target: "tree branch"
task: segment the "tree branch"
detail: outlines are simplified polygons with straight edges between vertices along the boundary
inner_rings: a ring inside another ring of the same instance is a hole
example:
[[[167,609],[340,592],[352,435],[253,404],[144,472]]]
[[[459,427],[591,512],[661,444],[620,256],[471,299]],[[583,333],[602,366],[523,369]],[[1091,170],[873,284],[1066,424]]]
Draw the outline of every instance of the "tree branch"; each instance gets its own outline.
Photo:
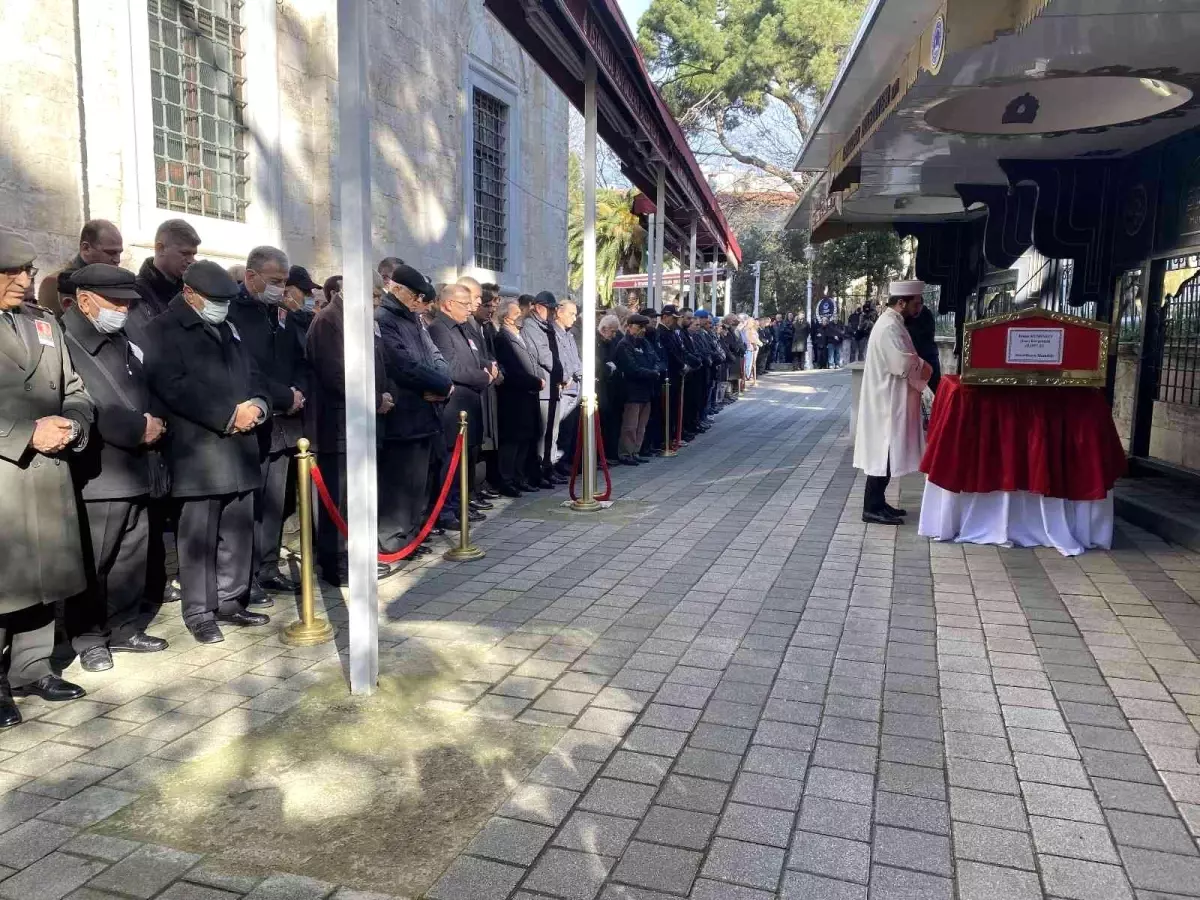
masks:
[[[717,140],[725,149],[731,158],[742,164],[755,167],[779,179],[787,184],[799,195],[804,189],[806,182],[790,170],[774,164],[756,155],[743,152],[731,144],[726,133],[723,118],[719,116],[714,119],[714,133]]]

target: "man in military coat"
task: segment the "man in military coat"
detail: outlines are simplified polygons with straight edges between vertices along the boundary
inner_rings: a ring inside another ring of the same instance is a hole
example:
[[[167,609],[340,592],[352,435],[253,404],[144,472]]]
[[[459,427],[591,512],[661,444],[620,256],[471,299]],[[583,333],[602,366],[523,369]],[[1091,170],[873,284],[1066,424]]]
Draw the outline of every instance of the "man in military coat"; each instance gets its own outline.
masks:
[[[9,650],[8,671],[0,683],[0,727],[11,727],[22,721],[12,696],[37,695],[54,702],[82,697],[84,690],[55,676],[49,664],[54,642],[54,604],[80,593],[87,586],[76,500],[68,458],[85,447],[94,416],[94,406],[70,360],[61,329],[51,314],[23,301],[36,273],[34,246],[12,231],[0,231],[0,521],[4,522],[4,540],[0,542],[0,648]]]

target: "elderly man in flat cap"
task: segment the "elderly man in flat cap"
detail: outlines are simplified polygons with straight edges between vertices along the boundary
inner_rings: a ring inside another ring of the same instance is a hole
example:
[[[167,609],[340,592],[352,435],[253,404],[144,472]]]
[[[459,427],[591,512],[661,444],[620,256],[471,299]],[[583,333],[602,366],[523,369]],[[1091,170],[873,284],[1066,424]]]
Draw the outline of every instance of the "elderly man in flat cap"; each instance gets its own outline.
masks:
[[[165,421],[151,412],[150,390],[143,369],[143,350],[124,335],[129,306],[140,298],[133,272],[107,264],[90,264],[71,274],[74,303],[63,313],[62,322],[71,357],[97,408],[96,425],[85,449],[73,459],[73,472],[84,501],[84,539],[89,585],[84,595],[66,605],[65,622],[73,646],[85,671],[103,671],[113,668],[112,652],[148,653],[166,650],[168,641],[144,634],[140,605],[145,591],[150,530],[148,507],[151,499],[165,496],[168,488],[164,461],[156,449],[165,433]]]
[[[84,690],[55,676],[49,664],[54,642],[54,604],[81,593],[86,586],[76,497],[68,460],[87,445],[94,414],[93,404],[71,361],[61,328],[50,313],[23,302],[35,274],[33,245],[12,231],[0,231],[0,520],[6,524],[0,548],[0,652],[8,649],[8,672],[0,681],[0,727],[11,727],[22,721],[12,697],[35,694],[53,702],[83,697]]]
[[[217,263],[204,261],[192,264],[184,275],[183,290],[151,324],[145,356],[147,376],[155,399],[163,406],[171,439],[166,446],[172,481],[172,496],[181,504],[177,533],[184,623],[198,643],[216,643],[224,639],[218,622],[242,627],[267,625],[270,617],[249,611],[255,520],[254,495],[262,483],[257,428],[270,417],[270,394],[237,328],[226,320],[240,286]]]
[[[890,506],[886,501],[885,492],[892,476],[901,476],[918,471],[924,447],[924,435],[921,418],[921,396],[932,373],[931,366],[918,355],[905,326],[905,321],[916,313],[924,288],[923,281],[904,281],[891,283],[887,306],[872,329],[868,344],[859,406],[853,465],[867,475],[862,519],[865,523],[900,525],[907,511]]]

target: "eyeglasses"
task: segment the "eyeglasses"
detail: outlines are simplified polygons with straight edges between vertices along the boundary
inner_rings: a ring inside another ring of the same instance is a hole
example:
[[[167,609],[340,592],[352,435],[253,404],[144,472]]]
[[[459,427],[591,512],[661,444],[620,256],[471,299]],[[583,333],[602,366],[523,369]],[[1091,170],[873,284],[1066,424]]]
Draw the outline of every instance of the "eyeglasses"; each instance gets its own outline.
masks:
[[[37,267],[31,264],[25,264],[27,265],[3,269],[0,272],[1,273],[10,276],[16,276],[23,272],[28,274],[31,278],[36,276],[39,271]]]

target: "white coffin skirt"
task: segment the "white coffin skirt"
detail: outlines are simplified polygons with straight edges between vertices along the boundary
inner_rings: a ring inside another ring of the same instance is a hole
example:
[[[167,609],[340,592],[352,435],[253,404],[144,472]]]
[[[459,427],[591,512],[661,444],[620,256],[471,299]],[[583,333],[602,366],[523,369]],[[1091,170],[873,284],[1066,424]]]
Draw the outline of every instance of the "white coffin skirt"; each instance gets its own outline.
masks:
[[[926,480],[920,516],[919,534],[936,540],[980,544],[1053,547],[1065,556],[1076,556],[1092,548],[1110,549],[1113,535],[1114,509],[1112,493],[1100,501],[1072,501],[1047,497],[1027,492],[996,492],[983,494],[951,493]]]

